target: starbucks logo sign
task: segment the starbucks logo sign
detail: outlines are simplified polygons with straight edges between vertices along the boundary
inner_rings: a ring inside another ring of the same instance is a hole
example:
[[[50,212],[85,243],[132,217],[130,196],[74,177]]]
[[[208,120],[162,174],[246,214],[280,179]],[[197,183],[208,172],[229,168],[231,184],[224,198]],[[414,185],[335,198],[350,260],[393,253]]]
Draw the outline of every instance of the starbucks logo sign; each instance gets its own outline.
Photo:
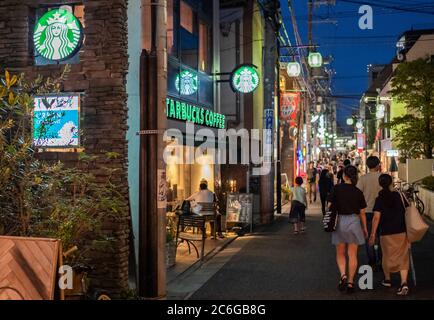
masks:
[[[232,73],[230,82],[232,87],[235,92],[246,93],[250,93],[254,91],[258,87],[259,83],[259,77],[258,73],[253,65],[243,65],[236,68]]]
[[[191,95],[197,92],[198,88],[198,78],[196,74],[187,70],[184,70],[177,75],[175,81],[175,86],[178,92],[182,95]]]
[[[39,19],[35,27],[34,34],[34,42],[36,50],[40,55],[49,60],[58,61],[65,60],[71,57],[79,50],[82,43],[83,34],[82,33],[82,27],[78,19],[70,12],[64,9],[55,9],[47,12]]]

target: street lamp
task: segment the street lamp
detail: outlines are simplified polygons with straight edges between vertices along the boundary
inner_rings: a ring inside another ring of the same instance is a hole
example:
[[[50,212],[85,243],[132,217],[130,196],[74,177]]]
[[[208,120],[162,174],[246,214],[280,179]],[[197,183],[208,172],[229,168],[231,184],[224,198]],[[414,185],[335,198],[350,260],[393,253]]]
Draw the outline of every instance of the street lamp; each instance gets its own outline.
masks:
[[[301,73],[301,67],[299,63],[295,61],[293,62],[289,62],[287,65],[287,73],[289,77],[298,77]]]
[[[352,118],[347,118],[346,123],[346,124],[350,126],[354,125],[354,119]]]
[[[317,68],[322,66],[323,61],[321,53],[317,52],[310,52],[308,58],[308,62],[309,66],[313,68]]]

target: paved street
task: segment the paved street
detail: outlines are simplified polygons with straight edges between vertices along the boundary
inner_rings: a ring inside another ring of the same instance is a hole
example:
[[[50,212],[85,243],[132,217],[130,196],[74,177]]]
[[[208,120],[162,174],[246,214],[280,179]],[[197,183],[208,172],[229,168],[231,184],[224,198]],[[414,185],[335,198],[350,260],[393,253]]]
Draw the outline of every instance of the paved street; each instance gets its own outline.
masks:
[[[290,233],[287,217],[282,217],[250,238],[246,244],[239,250],[199,289],[189,299],[262,299],[266,300],[273,299],[396,299],[395,292],[397,288],[389,289],[380,288],[378,283],[381,279],[382,273],[374,273],[374,290],[366,291],[358,291],[352,295],[339,292],[336,288],[338,274],[334,258],[334,249],[330,242],[330,234],[325,233],[322,229],[320,211],[318,206],[313,206],[308,211],[306,234],[297,236]],[[432,228],[422,242],[414,245],[413,253],[417,274],[417,287],[412,289],[410,296],[401,299],[434,299],[434,235]],[[366,262],[365,250],[362,246],[359,252],[360,260],[362,264]],[[240,238],[223,251],[228,250],[239,241],[245,241]],[[213,268],[211,264],[203,268]]]

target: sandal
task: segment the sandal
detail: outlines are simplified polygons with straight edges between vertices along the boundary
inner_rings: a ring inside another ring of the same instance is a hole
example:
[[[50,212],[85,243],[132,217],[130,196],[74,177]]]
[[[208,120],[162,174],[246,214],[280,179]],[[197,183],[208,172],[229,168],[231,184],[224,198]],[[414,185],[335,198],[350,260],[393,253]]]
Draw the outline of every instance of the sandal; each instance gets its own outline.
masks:
[[[347,285],[347,293],[350,294],[354,293],[355,291],[353,283],[348,282]]]
[[[407,284],[405,283],[401,285],[397,292],[397,295],[402,296],[406,296],[409,292],[409,288]]]
[[[338,284],[338,288],[340,291],[344,291],[346,289],[346,285],[347,277],[346,275],[342,275]]]
[[[391,288],[389,287],[393,287],[392,286],[391,280],[387,280],[385,279],[381,281],[381,285],[384,287]]]

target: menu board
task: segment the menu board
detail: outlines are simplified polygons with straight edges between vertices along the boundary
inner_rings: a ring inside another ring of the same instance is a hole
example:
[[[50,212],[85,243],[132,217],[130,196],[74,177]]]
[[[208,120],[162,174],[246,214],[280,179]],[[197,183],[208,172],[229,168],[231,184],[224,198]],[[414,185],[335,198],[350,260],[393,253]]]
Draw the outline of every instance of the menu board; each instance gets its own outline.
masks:
[[[251,224],[252,218],[253,198],[253,194],[245,194],[231,193],[233,194],[228,194],[227,201],[226,222]]]

